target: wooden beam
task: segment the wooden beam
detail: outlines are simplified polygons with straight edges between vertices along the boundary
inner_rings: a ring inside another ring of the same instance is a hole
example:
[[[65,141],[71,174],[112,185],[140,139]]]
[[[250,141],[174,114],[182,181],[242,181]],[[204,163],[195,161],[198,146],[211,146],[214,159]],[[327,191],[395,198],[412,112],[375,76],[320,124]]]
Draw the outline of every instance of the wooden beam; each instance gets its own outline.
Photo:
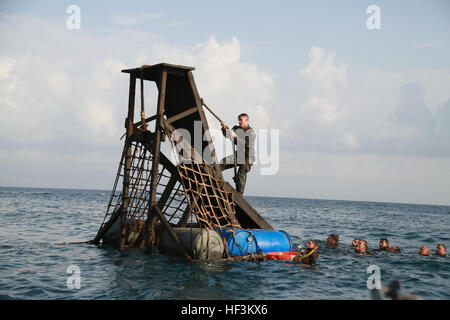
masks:
[[[164,121],[167,123],[171,123],[181,119],[192,114],[193,113],[198,112],[198,108],[196,107],[194,107],[187,110],[169,118]]]
[[[192,214],[191,209],[189,202],[185,209],[180,219],[177,224],[177,227],[185,227],[188,221]],[[195,197],[195,201],[198,201],[199,195],[198,197],[198,194],[193,197]]]
[[[187,75],[190,86],[192,90],[196,105],[202,122],[204,132],[206,133],[205,136],[211,151],[211,155],[214,163],[215,163],[215,169],[218,173],[222,171],[218,170],[219,163],[218,165],[218,160],[216,155],[214,146],[205,114],[203,108],[200,96],[199,96],[195,82],[193,76],[192,71],[188,71]]]
[[[240,209],[236,208],[236,214],[238,218],[237,210],[241,209],[247,217],[249,219],[250,219],[257,229],[258,228],[268,230],[274,230],[272,226],[248,203],[239,192],[237,192],[228,182],[224,182],[224,189],[227,191],[232,192],[234,201],[239,208]],[[244,228],[248,228],[244,222]],[[239,222],[242,226],[243,223],[240,220]]]
[[[152,155],[153,153],[152,172],[150,184],[150,202],[148,207],[147,218],[147,226],[150,226],[151,222],[152,214],[152,207],[156,206],[156,195],[158,179],[159,173],[158,175],[160,153],[161,137],[161,123],[163,120],[165,99],[167,80],[167,72],[164,67],[160,75],[160,85],[158,97],[158,101],[156,119]],[[146,252],[151,254],[152,245],[150,239],[150,232],[146,232],[147,235],[145,241]]]
[[[126,228],[127,224],[126,218],[129,201],[130,200],[128,192],[129,190],[129,179],[131,163],[131,137],[133,134],[134,112],[135,104],[135,96],[136,78],[134,75],[130,75],[129,95],[127,124],[127,128],[125,144],[125,154],[126,154],[124,170],[123,181],[123,189],[122,193],[123,205],[123,213],[121,219],[121,238],[120,249],[121,251],[125,249]]]
[[[172,174],[160,198],[157,203],[160,208],[163,208],[165,204],[170,196],[173,189],[175,185],[178,180],[178,177],[173,175]]]
[[[136,81],[136,77],[132,75],[130,75],[129,96],[128,106],[127,127],[127,138],[131,137],[133,133],[134,116],[135,102],[135,95]]]
[[[147,237],[153,246],[153,245],[155,241],[155,225],[157,221],[158,217],[157,216],[153,210],[149,219],[148,220],[145,225],[144,232],[144,238],[143,236],[144,242]],[[157,205],[162,209],[169,198],[174,186],[178,180],[176,176],[171,176],[165,188],[163,193],[158,201]],[[148,233],[150,234],[147,236],[147,232]]]
[[[188,200],[188,204],[182,216],[178,222],[177,225],[177,227],[185,227],[188,221],[192,214],[191,209],[190,203]],[[205,185],[201,185],[198,193],[194,195],[194,197],[192,201],[192,203],[197,203],[200,197],[199,195],[203,192],[204,186]]]
[[[147,123],[151,121],[156,119],[156,115],[154,115],[145,119],[145,123]],[[142,122],[140,121],[138,122],[137,122],[133,124],[133,128],[135,129],[142,125]]]
[[[169,198],[178,179],[178,175],[171,175],[171,176],[159,200],[158,201],[157,206],[160,208],[164,208],[164,206]],[[146,232],[149,232],[149,241],[153,244],[155,232],[154,228],[157,220],[155,215],[152,213],[148,222],[148,224]]]

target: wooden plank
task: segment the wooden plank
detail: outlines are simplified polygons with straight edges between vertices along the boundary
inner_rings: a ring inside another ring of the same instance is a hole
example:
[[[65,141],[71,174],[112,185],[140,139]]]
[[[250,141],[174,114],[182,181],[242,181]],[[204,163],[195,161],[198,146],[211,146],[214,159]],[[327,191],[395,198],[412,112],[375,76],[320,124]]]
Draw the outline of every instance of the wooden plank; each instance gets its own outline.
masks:
[[[154,115],[145,119],[145,123],[147,123],[151,121],[156,119],[156,115]],[[133,128],[135,129],[142,125],[142,122],[140,121],[138,122],[137,122],[133,124]]]
[[[136,77],[132,75],[130,75],[129,96],[128,106],[127,125],[127,137],[131,137],[133,133],[134,116],[135,102],[135,95],[136,81]]]
[[[195,67],[186,66],[182,65],[177,65],[165,63],[158,63],[160,64],[150,65],[144,65],[140,67],[136,68],[126,69],[121,70],[121,72],[126,73],[140,73],[141,68],[145,70],[145,71],[150,70],[152,70],[164,67],[170,70],[170,71],[180,69],[184,71],[188,71],[195,70]]]
[[[218,161],[215,150],[214,146],[205,114],[202,105],[201,99],[198,93],[196,85],[193,77],[192,70],[187,73],[189,83],[191,87],[197,108],[202,122],[204,132],[206,133],[205,136],[211,151],[211,155],[214,163],[215,163],[215,167],[218,166]]]
[[[185,227],[188,221],[192,214],[191,207],[188,201],[188,204],[180,219],[177,224],[177,227]],[[199,195],[197,194],[194,197],[196,202],[197,200],[198,202]],[[200,188],[203,189],[203,186]],[[195,203],[194,200],[193,203]]]
[[[130,198],[128,193],[129,189],[129,178],[131,163],[131,137],[133,133],[134,114],[135,102],[135,96],[136,78],[134,75],[130,75],[129,98],[128,108],[127,127],[127,135],[125,143],[126,157],[124,169],[122,198],[123,200],[123,213],[121,219],[121,238],[120,249],[121,251],[125,249],[126,227],[126,215]]]
[[[158,97],[158,102],[155,128],[153,146],[152,154],[153,154],[152,172],[151,181],[151,205],[156,205],[156,190],[158,178],[158,172],[160,151],[161,137],[161,122],[163,121],[165,97],[166,92],[167,78],[167,73],[164,69],[161,74],[160,81],[160,89]]]
[[[152,65],[144,65],[138,68],[126,69],[122,70],[122,72],[131,74],[132,75],[139,79],[142,77],[146,80],[155,81],[157,82],[159,77],[160,72],[164,69],[169,73],[174,75],[181,76],[185,76],[187,72],[194,70],[196,69],[193,67],[163,63]],[[142,69],[142,75],[140,74]]]
[[[169,198],[175,185],[178,180],[178,175],[171,175],[171,176],[160,198],[157,203],[158,207],[163,208],[165,204]],[[157,217],[152,213],[147,224],[147,227],[146,232],[149,232],[149,241],[153,244],[154,237],[155,233],[154,227],[157,221]]]
[[[161,137],[161,123],[163,120],[165,99],[167,79],[167,72],[163,69],[160,76],[160,88],[158,96],[157,115],[156,120],[154,137],[152,155],[153,153],[152,172],[150,186],[150,201],[149,208],[147,214],[147,226],[150,227],[152,219],[152,207],[156,206],[156,195],[158,179],[159,173],[158,175],[160,153]],[[145,241],[146,252],[151,254],[152,244],[150,240],[151,235],[152,231],[147,230],[146,234],[147,234]]]
[[[194,107],[187,110],[169,118],[164,121],[167,123],[171,123],[181,119],[192,114],[193,113],[198,112],[198,108],[196,107]]]
[[[236,214],[239,220],[238,209],[241,209],[246,216],[245,218],[250,220],[252,223],[252,225],[247,225],[241,221],[238,222],[242,225],[243,228],[258,228],[268,230],[274,230],[272,226],[248,203],[239,192],[238,192],[227,182],[225,182],[224,185],[225,190],[232,192],[235,203],[238,208],[236,208]]]

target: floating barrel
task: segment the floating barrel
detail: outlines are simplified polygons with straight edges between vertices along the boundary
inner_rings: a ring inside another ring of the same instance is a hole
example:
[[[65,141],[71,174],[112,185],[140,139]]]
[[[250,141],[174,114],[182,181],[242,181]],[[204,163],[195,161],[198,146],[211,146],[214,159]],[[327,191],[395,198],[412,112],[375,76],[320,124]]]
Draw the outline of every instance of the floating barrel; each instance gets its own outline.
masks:
[[[277,251],[288,252],[292,251],[292,241],[289,235],[284,231],[265,230],[257,229],[234,229],[235,236],[233,237],[232,229],[228,228],[222,228],[222,232],[218,227],[214,229],[223,235],[227,243],[230,255],[242,255],[253,254],[259,252],[264,252],[264,253]]]
[[[209,258],[222,258],[224,251],[224,246],[222,238],[216,231],[202,228],[173,228],[183,246],[192,257],[197,260],[203,260]],[[180,248],[175,242],[167,230],[161,236],[159,244],[159,249],[160,253],[165,254],[179,256],[183,256],[184,254],[183,248]]]

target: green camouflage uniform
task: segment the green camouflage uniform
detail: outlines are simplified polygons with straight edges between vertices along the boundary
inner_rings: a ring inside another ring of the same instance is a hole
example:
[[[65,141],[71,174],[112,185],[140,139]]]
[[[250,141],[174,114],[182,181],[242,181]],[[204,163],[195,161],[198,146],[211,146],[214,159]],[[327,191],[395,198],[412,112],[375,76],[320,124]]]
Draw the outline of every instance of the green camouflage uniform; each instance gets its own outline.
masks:
[[[245,131],[239,126],[235,126],[231,129],[237,134],[237,138],[233,139],[229,131],[223,128],[222,129],[224,136],[232,140],[237,147],[236,154],[238,170],[237,173],[237,177],[235,177],[236,189],[240,194],[243,194],[245,187],[247,174],[251,169],[252,166],[255,161],[255,152],[254,147],[256,136],[255,130],[249,126]],[[234,168],[234,156],[233,154],[222,159],[221,166],[222,171],[227,169]]]

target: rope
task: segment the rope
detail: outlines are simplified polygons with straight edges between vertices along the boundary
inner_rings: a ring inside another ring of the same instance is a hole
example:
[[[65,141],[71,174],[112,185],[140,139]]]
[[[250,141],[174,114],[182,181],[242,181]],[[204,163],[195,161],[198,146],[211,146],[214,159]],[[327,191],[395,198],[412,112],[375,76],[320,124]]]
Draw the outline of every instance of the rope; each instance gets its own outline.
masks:
[[[93,244],[93,241],[91,240],[87,240],[89,241],[72,242],[64,243],[55,243],[55,245],[68,245],[83,244]]]
[[[233,143],[233,151],[234,169],[234,177],[233,179],[235,183],[235,187],[237,188],[238,177],[237,176],[237,156],[235,144]],[[224,122],[219,116],[208,107],[202,98],[201,99],[201,104],[221,123]],[[227,130],[231,131],[231,130],[227,125],[226,128]]]
[[[145,131],[147,129],[147,125],[145,121],[145,117],[144,102],[144,86],[143,71],[143,67],[145,66],[141,66],[140,71],[140,80],[141,106],[141,119],[142,127]]]

